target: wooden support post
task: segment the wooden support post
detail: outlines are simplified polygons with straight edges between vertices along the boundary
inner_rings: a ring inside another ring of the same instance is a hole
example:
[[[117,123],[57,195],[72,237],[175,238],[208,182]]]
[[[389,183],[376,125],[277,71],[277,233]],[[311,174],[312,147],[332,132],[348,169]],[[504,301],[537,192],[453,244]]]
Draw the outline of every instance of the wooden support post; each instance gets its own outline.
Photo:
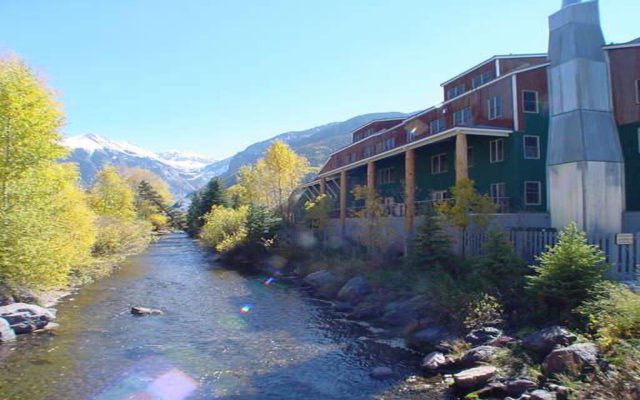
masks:
[[[340,201],[339,200],[340,206],[340,218],[343,235],[345,229],[346,223],[347,209],[347,174],[345,170],[340,173],[340,191],[339,195]]]
[[[459,133],[456,135],[455,162],[456,182],[458,182],[469,177],[468,170],[468,151],[467,138],[466,134]]]
[[[375,201],[376,193],[376,183],[375,177],[376,179],[375,162],[370,160],[367,165],[367,195],[366,202]],[[368,209],[369,204],[365,204]]]
[[[320,178],[320,195],[325,195],[326,193],[326,178]]]
[[[415,149],[410,149],[405,152],[405,229],[405,233],[408,239],[412,236],[414,228],[415,206]]]

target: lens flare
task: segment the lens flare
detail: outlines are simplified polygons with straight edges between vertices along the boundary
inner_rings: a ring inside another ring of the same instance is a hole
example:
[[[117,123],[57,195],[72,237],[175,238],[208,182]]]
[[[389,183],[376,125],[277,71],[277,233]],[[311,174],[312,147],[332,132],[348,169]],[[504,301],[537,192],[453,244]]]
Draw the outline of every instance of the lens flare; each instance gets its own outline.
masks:
[[[244,306],[240,308],[240,312],[244,314],[246,314],[250,312],[252,308],[252,305],[244,305]]]
[[[273,284],[274,282],[275,284],[276,279],[272,277],[269,278],[265,281],[262,283],[266,286],[269,286]]]

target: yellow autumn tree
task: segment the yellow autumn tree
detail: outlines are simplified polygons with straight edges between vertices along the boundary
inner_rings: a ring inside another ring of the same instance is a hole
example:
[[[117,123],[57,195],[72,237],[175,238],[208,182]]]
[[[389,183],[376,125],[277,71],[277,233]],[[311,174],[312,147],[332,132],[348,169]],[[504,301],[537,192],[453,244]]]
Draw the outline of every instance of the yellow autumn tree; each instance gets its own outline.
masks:
[[[166,181],[156,174],[149,170],[138,167],[133,168],[122,168],[120,173],[129,185],[130,189],[135,192],[138,188],[141,182],[146,182],[159,194],[165,204],[170,204],[174,201],[169,186]]]
[[[114,167],[109,166],[104,168],[99,172],[93,185],[90,191],[90,198],[92,207],[98,215],[106,217],[111,217],[127,219],[131,219],[135,217],[134,197],[134,193],[124,179],[118,173]]]
[[[291,194],[300,184],[303,177],[309,172],[309,163],[307,159],[298,155],[287,145],[281,141],[275,140],[266,152],[264,157],[251,167],[246,166],[241,169],[238,176],[238,182],[244,189],[244,194],[249,202],[267,206],[281,214],[284,219],[290,221],[292,216],[292,209]]]
[[[12,179],[6,187],[10,200],[9,207],[0,213],[1,226],[0,233],[0,281],[11,288],[23,287],[40,288],[62,287],[67,284],[71,268],[85,265],[90,261],[91,251],[96,235],[94,223],[95,216],[88,206],[86,196],[77,184],[78,175],[72,166],[52,164],[27,170],[20,179]]]

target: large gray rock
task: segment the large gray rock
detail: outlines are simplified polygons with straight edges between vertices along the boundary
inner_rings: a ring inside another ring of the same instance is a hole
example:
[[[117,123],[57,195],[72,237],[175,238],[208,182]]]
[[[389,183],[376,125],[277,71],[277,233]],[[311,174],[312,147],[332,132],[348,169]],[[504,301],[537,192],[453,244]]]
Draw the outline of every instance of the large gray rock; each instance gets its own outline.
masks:
[[[0,343],[15,340],[16,335],[14,331],[11,327],[8,321],[7,322],[4,318],[0,318]]]
[[[135,306],[131,308],[131,314],[138,316],[162,315],[164,314],[162,310],[143,307]]]
[[[528,391],[534,390],[538,385],[534,382],[530,380],[526,379],[516,379],[507,382],[506,387],[507,393],[511,396],[519,396]]]
[[[499,338],[504,333],[500,329],[493,327],[485,327],[473,330],[465,337],[465,341],[475,346],[487,344]]]
[[[16,334],[21,334],[30,333],[36,330],[43,329],[47,324],[55,319],[55,310],[51,309],[48,309],[35,305],[23,303],[14,303],[3,306],[0,306],[0,316],[9,323],[10,326]]]
[[[431,327],[426,327],[409,332],[405,337],[405,341],[408,347],[425,352],[429,352],[435,350],[444,341],[453,341],[455,338],[448,329],[440,326],[435,326]]]
[[[407,300],[390,302],[384,307],[384,313],[380,319],[381,322],[391,325],[404,326],[417,321],[422,317],[421,309],[427,301],[425,296],[421,295],[417,295]]]
[[[560,374],[579,374],[587,368],[594,368],[597,364],[599,351],[596,345],[592,343],[579,343],[566,347],[553,350],[545,359],[542,366],[546,375]]]
[[[373,301],[363,301],[358,304],[355,307],[348,315],[349,318],[359,320],[369,320],[374,319],[380,317],[383,311],[383,307],[380,303]]]
[[[483,362],[487,362],[491,361],[493,357],[499,349],[499,348],[492,346],[479,346],[469,350],[461,357],[460,361],[463,365],[467,366],[471,366]]]
[[[559,346],[569,346],[578,338],[566,328],[561,326],[551,326],[551,327],[543,329],[524,338],[521,345],[528,351],[543,357],[550,353],[555,348]]]
[[[497,369],[492,366],[483,366],[465,370],[453,375],[455,389],[464,389],[466,390],[480,387],[484,385],[496,375]]]
[[[338,295],[338,299],[342,301],[346,301],[352,303],[356,303],[360,301],[363,297],[367,295],[371,292],[371,288],[366,278],[361,275],[357,275],[346,282],[343,287],[339,290]]]
[[[303,280],[303,282],[310,286],[315,295],[327,299],[331,299],[335,297],[340,287],[340,283],[337,276],[332,271],[326,270],[319,270],[321,271],[314,272],[306,276]]]

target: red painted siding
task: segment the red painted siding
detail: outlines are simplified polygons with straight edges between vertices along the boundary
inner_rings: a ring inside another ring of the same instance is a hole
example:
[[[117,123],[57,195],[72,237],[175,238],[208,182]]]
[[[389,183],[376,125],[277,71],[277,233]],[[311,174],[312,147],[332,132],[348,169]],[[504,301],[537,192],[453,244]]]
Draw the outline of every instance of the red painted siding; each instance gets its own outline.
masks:
[[[615,117],[618,125],[623,125],[640,121],[640,104],[638,104],[636,96],[636,81],[640,79],[640,47],[628,47],[617,49],[609,49],[608,52],[610,63],[611,77]]]
[[[402,122],[402,118],[395,119],[374,121],[354,131],[352,137],[354,143],[364,138],[386,129],[388,129]]]
[[[520,132],[526,130],[526,114],[524,113],[523,100],[523,91],[534,91],[538,93],[538,112],[544,115],[548,115],[549,100],[548,93],[548,87],[547,72],[548,68],[540,68],[520,73],[517,74],[517,102]]]

